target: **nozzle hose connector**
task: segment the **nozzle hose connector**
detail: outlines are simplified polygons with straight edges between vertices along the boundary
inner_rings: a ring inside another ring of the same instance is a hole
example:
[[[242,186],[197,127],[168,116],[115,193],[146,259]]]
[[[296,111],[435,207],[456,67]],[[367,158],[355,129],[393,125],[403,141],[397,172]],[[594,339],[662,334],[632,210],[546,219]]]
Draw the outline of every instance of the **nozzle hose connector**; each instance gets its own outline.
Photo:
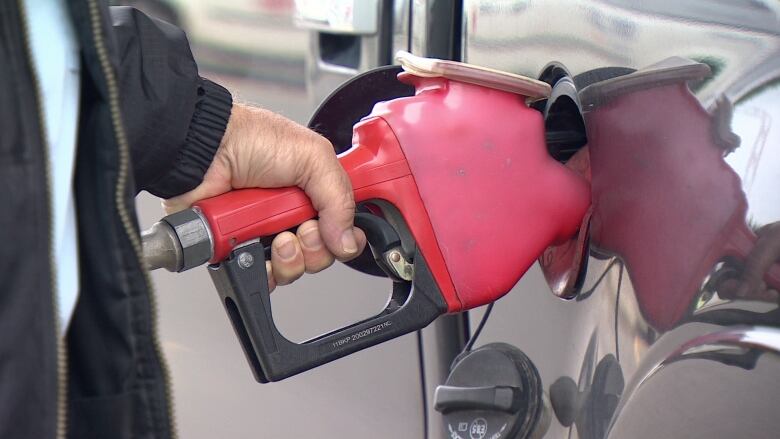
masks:
[[[142,233],[143,253],[144,259],[148,269],[153,270],[161,268],[174,272],[182,272],[206,263],[212,257],[212,240],[210,230],[207,224],[196,209],[191,208],[167,216]]]

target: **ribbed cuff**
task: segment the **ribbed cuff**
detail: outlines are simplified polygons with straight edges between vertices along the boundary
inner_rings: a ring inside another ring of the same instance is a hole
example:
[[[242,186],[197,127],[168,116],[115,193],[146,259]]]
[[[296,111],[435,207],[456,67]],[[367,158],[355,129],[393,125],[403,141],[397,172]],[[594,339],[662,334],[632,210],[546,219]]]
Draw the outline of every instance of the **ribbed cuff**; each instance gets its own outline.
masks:
[[[192,117],[187,135],[175,161],[173,168],[148,188],[149,192],[163,198],[169,198],[190,191],[200,184],[222,140],[232,108],[232,97],[229,91],[223,87],[202,77],[197,92],[199,97]]]

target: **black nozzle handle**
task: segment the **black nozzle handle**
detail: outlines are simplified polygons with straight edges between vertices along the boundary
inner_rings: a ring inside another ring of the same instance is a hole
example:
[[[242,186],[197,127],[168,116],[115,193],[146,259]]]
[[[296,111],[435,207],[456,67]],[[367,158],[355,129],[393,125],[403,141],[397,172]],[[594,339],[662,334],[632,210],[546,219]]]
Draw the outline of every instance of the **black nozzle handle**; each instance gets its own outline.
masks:
[[[385,309],[375,316],[302,343],[295,343],[285,338],[278,330],[273,319],[265,265],[265,253],[261,243],[255,242],[235,249],[226,260],[219,264],[209,266],[209,272],[221,298],[257,381],[263,383],[281,380],[369,347],[425,327],[438,316],[446,312],[446,304],[422,255],[418,253],[414,255],[415,274],[412,282],[393,282],[393,291]],[[378,235],[367,231],[368,244],[380,247],[388,243],[375,242]]]

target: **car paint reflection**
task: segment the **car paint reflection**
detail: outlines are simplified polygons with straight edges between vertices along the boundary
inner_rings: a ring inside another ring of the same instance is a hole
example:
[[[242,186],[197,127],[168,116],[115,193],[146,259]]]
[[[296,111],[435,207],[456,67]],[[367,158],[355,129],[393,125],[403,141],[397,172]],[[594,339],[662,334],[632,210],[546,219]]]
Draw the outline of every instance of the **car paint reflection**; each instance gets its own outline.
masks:
[[[775,376],[780,367],[780,345],[768,343],[734,346],[711,342],[705,351],[682,351],[714,334],[746,328],[757,337],[768,337],[780,323],[778,302],[780,249],[780,131],[774,122],[780,115],[780,3],[759,1],[593,1],[559,0],[545,2],[465,0],[464,61],[528,75],[537,74],[553,60],[566,67],[581,92],[595,81],[582,78],[612,69],[641,69],[675,55],[706,64],[711,72],[706,78],[689,78],[626,93],[584,111],[588,144],[572,158],[589,164],[594,202],[585,257],[578,266],[575,240],[541,258],[541,268],[559,270],[546,278],[555,296],[570,300],[547,301],[529,282],[521,283],[508,304],[519,322],[535,321],[534,334],[544,334],[545,343],[539,343],[519,325],[513,335],[504,326],[492,339],[513,342],[526,351],[542,373],[553,406],[570,408],[558,413],[547,437],[768,437],[776,432],[777,423],[766,408],[776,406],[780,389]],[[599,400],[582,396],[594,391],[598,364],[616,364],[626,387]],[[532,318],[531,312],[549,315],[545,321]],[[575,421],[596,416],[589,426]],[[572,274],[579,268],[587,268],[581,278]]]

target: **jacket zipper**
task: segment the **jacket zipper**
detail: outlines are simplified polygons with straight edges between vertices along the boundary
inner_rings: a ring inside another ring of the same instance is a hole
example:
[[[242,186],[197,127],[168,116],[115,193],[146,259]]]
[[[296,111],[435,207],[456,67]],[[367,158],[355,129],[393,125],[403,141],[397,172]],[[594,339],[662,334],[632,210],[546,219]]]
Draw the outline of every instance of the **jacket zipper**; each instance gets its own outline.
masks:
[[[65,347],[65,341],[58,321],[59,315],[59,303],[55,259],[53,249],[52,185],[51,165],[48,148],[48,142],[45,124],[44,109],[42,105],[40,83],[33,64],[28,17],[26,7],[23,0],[18,0],[17,3],[20,15],[23,32],[22,38],[24,42],[28,65],[32,73],[31,78],[37,107],[38,125],[44,161],[44,172],[46,181],[45,188],[45,195],[47,207],[47,220],[48,228],[47,232],[50,285],[52,304],[54,335],[56,342],[57,382],[56,423],[56,439],[65,439],[67,427],[67,408],[66,404],[67,386],[67,351]]]
[[[132,245],[138,264],[142,271],[149,296],[151,311],[152,338],[155,354],[163,372],[164,390],[166,402],[169,436],[175,439],[177,435],[174,413],[173,401],[170,392],[170,371],[163,355],[158,335],[157,320],[158,313],[155,292],[149,274],[142,261],[142,247],[140,239],[135,230],[133,221],[124,203],[125,194],[127,187],[130,153],[120,114],[118,89],[115,76],[110,64],[101,27],[100,13],[96,0],[88,0],[89,13],[94,43],[107,86],[109,95],[109,106],[114,133],[119,149],[119,166],[115,191],[115,203],[125,232]]]

